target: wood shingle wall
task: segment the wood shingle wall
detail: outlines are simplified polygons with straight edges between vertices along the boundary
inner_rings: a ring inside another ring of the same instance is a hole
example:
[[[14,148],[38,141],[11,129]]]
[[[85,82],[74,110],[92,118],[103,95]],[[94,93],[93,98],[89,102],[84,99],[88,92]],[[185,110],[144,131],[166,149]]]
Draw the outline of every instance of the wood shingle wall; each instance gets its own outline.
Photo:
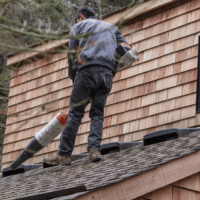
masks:
[[[193,0],[124,27],[121,31],[129,43],[136,47],[140,52],[140,61],[136,63],[130,68],[118,72],[114,78],[112,91],[108,97],[105,112],[103,138],[102,143],[118,141],[132,141],[141,140],[144,135],[157,130],[174,127],[190,127],[200,125],[200,115],[196,114],[196,89],[197,69],[198,37],[200,34],[200,0]],[[31,63],[22,67],[17,71],[13,72],[11,84],[7,126],[2,160],[3,168],[7,166],[19,155],[21,151],[30,141],[35,134],[61,110],[68,111],[69,100],[72,88],[72,81],[68,78],[67,59],[67,54],[54,54],[54,55]],[[88,106],[77,136],[75,147],[73,153],[82,153],[86,151],[88,133],[90,127],[89,110]],[[42,162],[43,158],[53,154],[57,151],[59,143],[59,135],[50,145],[37,154],[34,158],[30,159],[27,163],[37,163]]]
[[[199,200],[200,198],[200,174],[198,173],[195,174],[184,179],[178,181],[170,185],[169,185],[145,195],[133,200]]]

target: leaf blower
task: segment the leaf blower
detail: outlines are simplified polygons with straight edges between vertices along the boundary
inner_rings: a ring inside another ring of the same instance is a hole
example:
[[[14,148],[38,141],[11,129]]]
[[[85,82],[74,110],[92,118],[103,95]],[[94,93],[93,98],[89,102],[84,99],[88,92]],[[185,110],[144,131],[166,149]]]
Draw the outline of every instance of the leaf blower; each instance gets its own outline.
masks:
[[[117,59],[119,60],[117,68],[120,69],[127,67],[131,67],[134,62],[139,60],[138,52],[137,52],[135,48],[125,43],[120,43],[122,44],[119,44],[115,50],[116,52]]]
[[[35,136],[30,142],[24,149],[18,157],[10,166],[13,170],[17,169],[18,166],[30,158],[49,144],[55,137],[59,135],[64,128],[66,122],[68,117],[68,114],[65,113],[61,111],[61,112],[56,115],[48,124],[37,133],[36,132]]]

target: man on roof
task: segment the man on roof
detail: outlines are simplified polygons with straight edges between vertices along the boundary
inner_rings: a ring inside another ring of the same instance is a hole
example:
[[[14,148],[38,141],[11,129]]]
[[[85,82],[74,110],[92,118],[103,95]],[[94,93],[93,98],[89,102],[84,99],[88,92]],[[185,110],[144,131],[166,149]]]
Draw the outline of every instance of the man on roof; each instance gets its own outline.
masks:
[[[87,150],[89,154],[91,161],[96,162],[101,160],[102,156],[100,152],[100,145],[102,137],[104,110],[107,97],[111,90],[113,77],[116,74],[117,64],[115,57],[116,52],[115,50],[118,44],[124,43],[128,44],[127,42],[119,31],[117,27],[111,24],[97,19],[93,10],[88,7],[82,7],[76,12],[75,19],[77,23],[70,29],[70,36],[74,36],[69,42],[68,65],[69,63],[68,73],[73,82],[73,88],[70,99],[70,106],[68,119],[64,129],[60,138],[60,143],[58,153],[52,157],[46,158],[46,163],[53,165],[71,165],[71,156],[75,143],[76,136],[87,105],[91,100],[91,106],[89,114],[91,121]],[[80,35],[84,35],[81,38]]]

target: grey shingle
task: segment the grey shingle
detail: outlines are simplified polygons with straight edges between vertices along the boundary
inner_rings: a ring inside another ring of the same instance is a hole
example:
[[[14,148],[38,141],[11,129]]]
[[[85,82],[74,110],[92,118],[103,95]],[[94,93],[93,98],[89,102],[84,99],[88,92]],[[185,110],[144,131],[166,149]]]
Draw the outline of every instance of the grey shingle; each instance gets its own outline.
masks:
[[[85,158],[81,160],[74,161],[71,166],[57,166],[50,168],[33,170],[26,173],[3,178],[0,178],[0,199],[16,199],[14,198],[30,195],[35,195],[49,191],[54,191],[74,187],[83,184],[87,187],[88,191],[90,191],[115,183],[139,174],[163,164],[200,150],[200,131],[188,135],[189,136],[157,144],[144,147],[142,145],[119,152],[103,156],[102,162],[94,163],[90,162],[89,158]]]

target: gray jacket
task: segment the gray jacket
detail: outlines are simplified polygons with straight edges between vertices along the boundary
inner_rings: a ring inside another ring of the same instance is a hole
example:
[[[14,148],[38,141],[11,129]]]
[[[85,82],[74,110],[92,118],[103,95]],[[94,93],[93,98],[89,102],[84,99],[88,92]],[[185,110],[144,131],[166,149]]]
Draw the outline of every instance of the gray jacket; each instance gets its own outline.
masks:
[[[88,34],[88,36],[78,38],[70,39],[69,44],[69,50],[72,51],[68,53],[68,62],[69,66],[68,68],[69,76],[73,81],[76,75],[76,71],[86,66],[93,65],[100,65],[105,66],[111,69],[114,75],[116,73],[117,63],[115,58],[116,54],[115,50],[118,44],[123,43],[123,42],[128,44],[127,42],[119,31],[117,27],[109,23],[96,19],[96,17],[91,17],[78,23],[73,26],[70,31],[70,36],[83,35]],[[74,52],[78,50],[78,54]],[[90,35],[87,33],[92,33]]]

